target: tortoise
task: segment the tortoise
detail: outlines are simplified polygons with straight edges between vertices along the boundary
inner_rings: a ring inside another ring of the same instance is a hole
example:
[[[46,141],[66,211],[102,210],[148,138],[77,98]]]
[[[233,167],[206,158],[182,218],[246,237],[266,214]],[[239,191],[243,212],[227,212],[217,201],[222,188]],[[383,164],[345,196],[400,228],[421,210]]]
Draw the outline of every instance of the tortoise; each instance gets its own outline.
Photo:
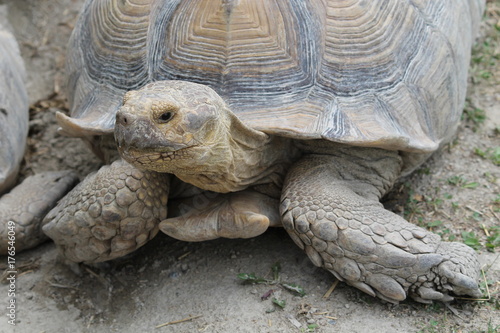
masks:
[[[12,255],[16,251],[28,249],[37,245],[48,238],[41,232],[42,220],[49,210],[54,207],[58,199],[65,195],[74,185],[77,179],[76,175],[72,170],[45,172],[27,177],[23,182],[11,190],[16,183],[20,166],[24,155],[28,133],[28,94],[24,84],[25,74],[24,65],[17,42],[6,22],[6,18],[0,15],[0,76],[0,139],[0,194],[5,194],[0,199],[0,255]]]
[[[430,1],[226,0],[194,1],[165,0],[87,0],[68,46],[67,68],[71,116],[57,114],[63,133],[84,139],[98,155],[112,162],[84,180],[48,214],[43,231],[52,238],[65,258],[75,262],[97,262],[120,257],[143,245],[160,230],[180,240],[199,241],[221,237],[236,238],[254,237],[272,226],[282,226],[316,266],[322,267],[338,278],[370,295],[396,304],[409,296],[422,303],[453,300],[453,295],[480,296],[477,283],[479,270],[476,252],[462,243],[442,242],[439,236],[410,223],[381,205],[380,200],[400,176],[408,174],[454,136],[465,98],[470,51],[485,3],[478,0]]]
[[[0,137],[0,193],[4,192],[14,185],[21,161],[23,157],[28,133],[28,100],[25,86],[24,85],[24,67],[17,43],[14,37],[9,31],[3,21],[0,24],[0,131],[2,134]]]

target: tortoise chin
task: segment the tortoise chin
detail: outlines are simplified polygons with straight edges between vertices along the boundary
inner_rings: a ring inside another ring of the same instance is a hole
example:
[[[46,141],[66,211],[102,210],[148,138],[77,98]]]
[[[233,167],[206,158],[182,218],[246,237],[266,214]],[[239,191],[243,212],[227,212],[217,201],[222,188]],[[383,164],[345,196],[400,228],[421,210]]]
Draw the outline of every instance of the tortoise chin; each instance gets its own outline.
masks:
[[[165,173],[176,173],[179,166],[179,164],[184,164],[188,165],[193,164],[193,154],[190,153],[190,147],[185,148],[173,151],[169,151],[158,149],[140,149],[129,147],[126,148],[118,147],[119,152],[122,158],[129,163],[143,170],[150,170]],[[182,161],[188,162],[186,163],[182,163]]]

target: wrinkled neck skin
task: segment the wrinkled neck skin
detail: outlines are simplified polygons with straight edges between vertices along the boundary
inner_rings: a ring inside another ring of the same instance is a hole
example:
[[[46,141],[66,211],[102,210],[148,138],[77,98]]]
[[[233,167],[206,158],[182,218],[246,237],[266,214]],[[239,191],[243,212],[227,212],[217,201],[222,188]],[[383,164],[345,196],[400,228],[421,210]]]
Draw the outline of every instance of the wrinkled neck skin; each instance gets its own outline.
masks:
[[[203,189],[223,193],[232,192],[242,190],[251,185],[255,185],[272,183],[281,188],[285,173],[292,160],[297,157],[298,152],[289,139],[278,137],[273,137],[245,126],[232,112],[228,111],[224,116],[228,117],[227,121],[219,122],[228,125],[224,126],[218,126],[214,129],[211,142],[200,153],[197,160],[185,161],[188,163],[175,163],[172,172],[180,179]]]

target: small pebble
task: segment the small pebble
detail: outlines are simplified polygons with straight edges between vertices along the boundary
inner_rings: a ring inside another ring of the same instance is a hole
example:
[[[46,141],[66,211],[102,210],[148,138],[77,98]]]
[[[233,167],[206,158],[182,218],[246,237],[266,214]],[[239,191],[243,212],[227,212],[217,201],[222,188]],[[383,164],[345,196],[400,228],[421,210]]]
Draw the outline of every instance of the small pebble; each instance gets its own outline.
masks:
[[[350,305],[348,304],[346,304],[344,305],[346,309],[349,309],[350,307]]]
[[[176,278],[180,277],[181,274],[179,272],[175,271],[172,272],[168,274],[169,278]]]

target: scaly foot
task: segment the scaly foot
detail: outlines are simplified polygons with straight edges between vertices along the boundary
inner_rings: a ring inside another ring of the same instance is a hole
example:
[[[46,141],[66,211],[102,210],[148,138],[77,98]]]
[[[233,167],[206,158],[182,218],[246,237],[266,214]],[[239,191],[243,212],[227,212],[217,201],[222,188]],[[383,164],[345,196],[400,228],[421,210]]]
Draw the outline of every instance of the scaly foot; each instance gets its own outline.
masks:
[[[63,256],[74,262],[96,262],[109,260],[122,256],[135,250],[156,235],[158,231],[158,224],[162,219],[166,218],[169,183],[169,175],[152,172],[140,171],[126,162],[119,160],[108,166],[104,166],[96,173],[88,177],[67,195],[46,217],[47,224],[43,227],[43,231],[55,242]]]
[[[315,265],[326,268],[339,279],[369,294],[394,303],[401,301],[410,296],[421,302],[428,303],[434,300],[449,301],[454,298],[450,294],[480,296],[477,284],[479,268],[477,257],[474,250],[463,244],[441,242],[439,236],[409,223],[399,216],[384,209],[378,201],[372,199],[374,195],[360,196],[367,184],[348,177],[351,170],[343,169],[345,179],[338,179],[332,171],[335,162],[328,157],[322,158],[314,158],[308,157],[297,163],[287,177],[281,205],[281,213],[283,217],[283,225],[297,245],[303,248]]]

